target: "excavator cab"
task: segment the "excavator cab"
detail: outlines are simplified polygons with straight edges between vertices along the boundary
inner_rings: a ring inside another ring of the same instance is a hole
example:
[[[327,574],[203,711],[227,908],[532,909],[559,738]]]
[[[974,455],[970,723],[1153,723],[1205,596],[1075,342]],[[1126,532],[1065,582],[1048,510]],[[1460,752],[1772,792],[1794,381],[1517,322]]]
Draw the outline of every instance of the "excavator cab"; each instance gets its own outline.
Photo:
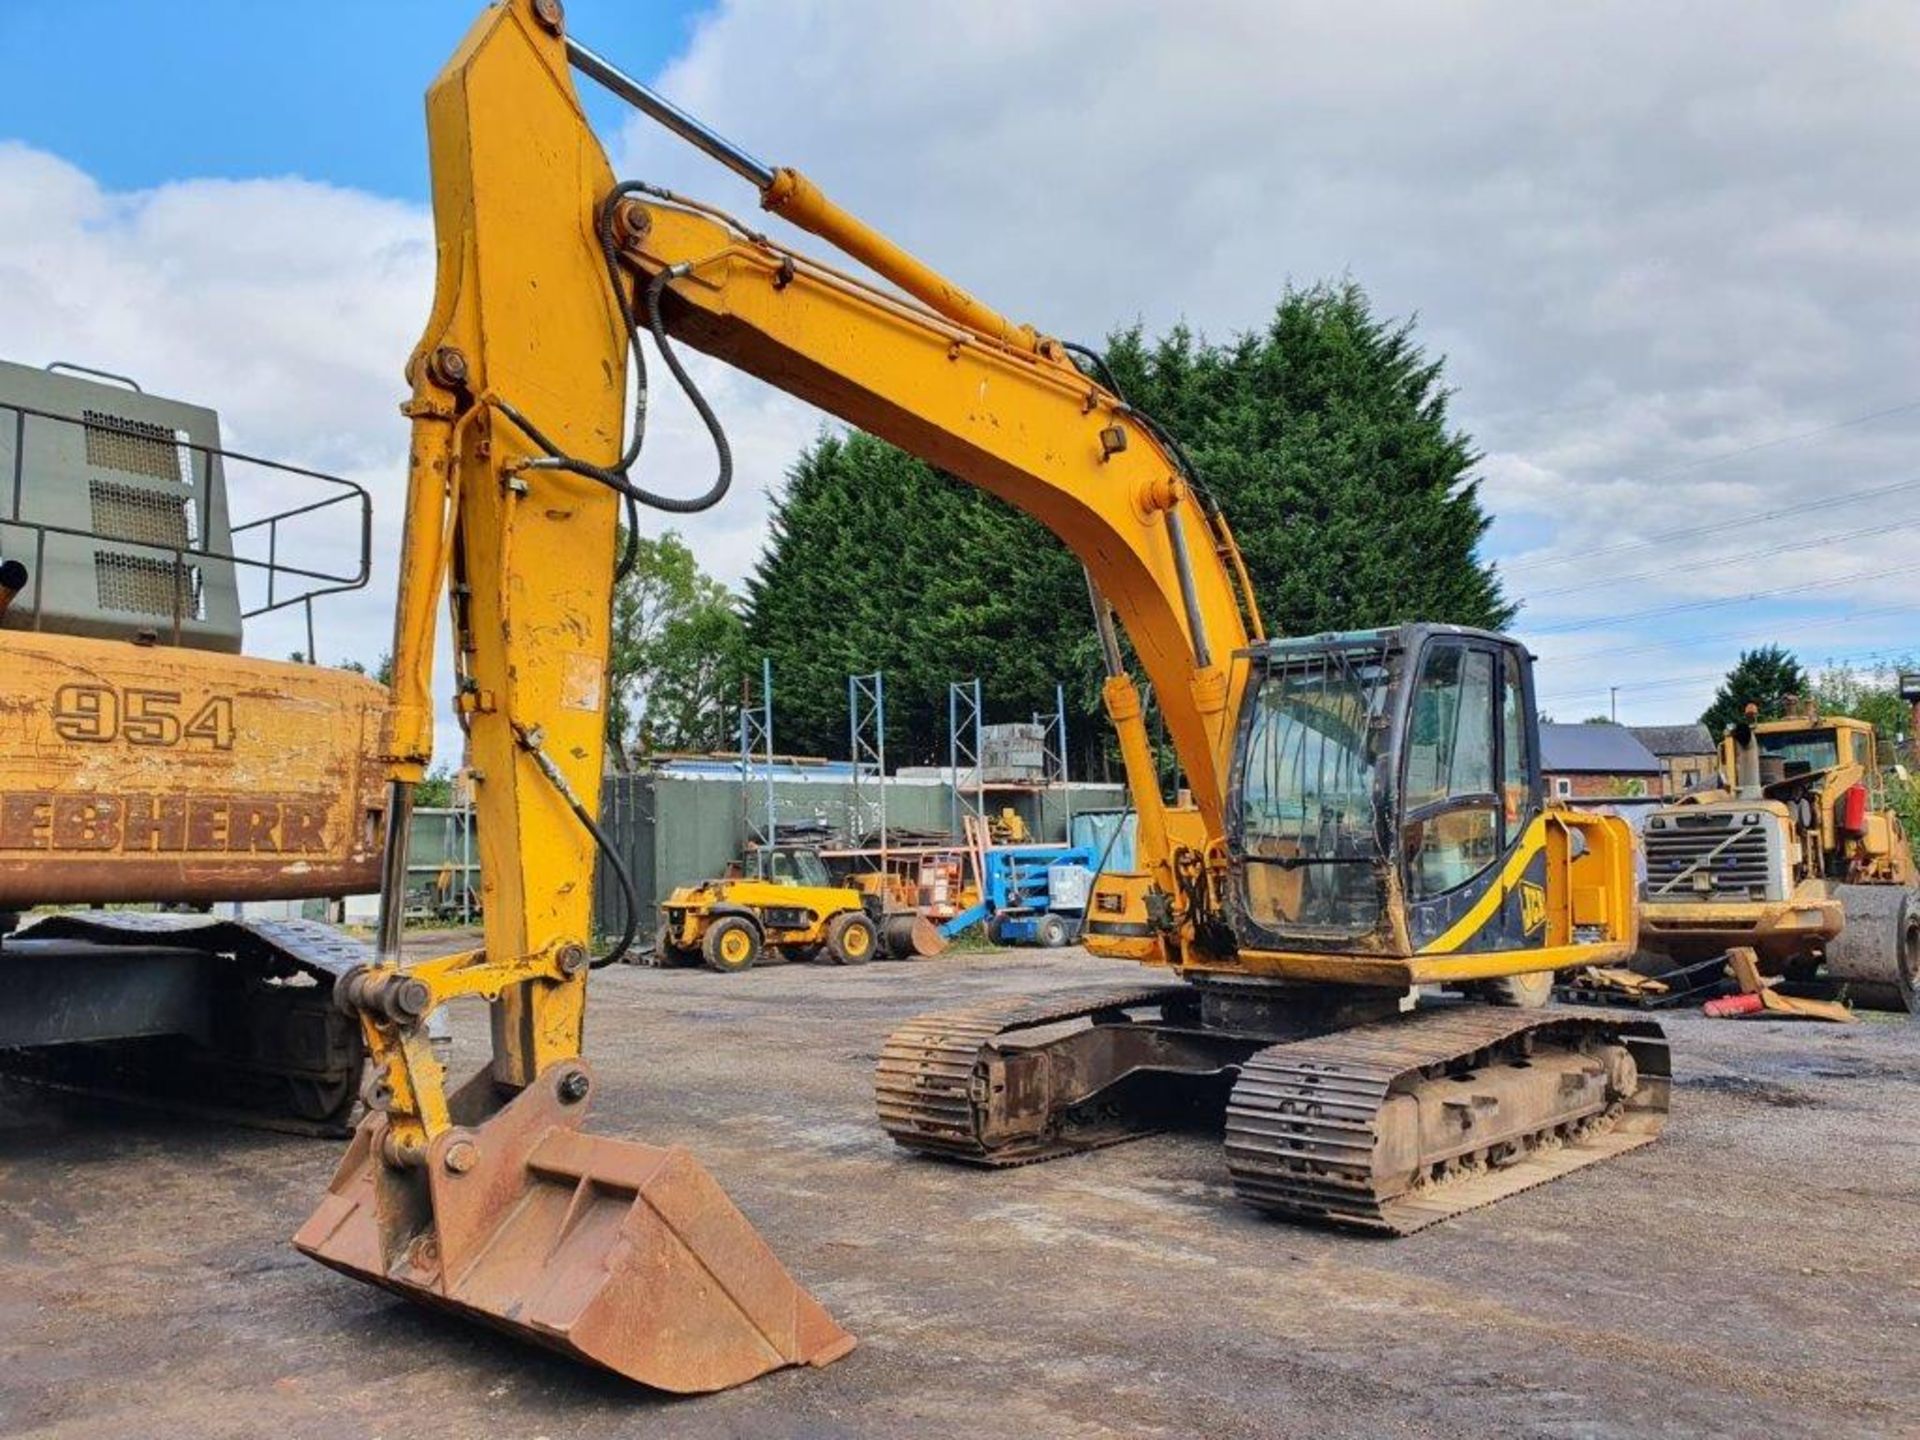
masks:
[[[1266,643],[1246,653],[1251,672],[1242,705],[1227,811],[1230,913],[1234,937],[1243,951],[1411,954],[1446,937],[1474,949],[1517,950],[1545,944],[1544,907],[1528,905],[1528,893],[1540,894],[1545,838],[1534,829],[1543,809],[1529,656],[1514,639],[1484,631],[1425,624]],[[1534,852],[1511,876],[1509,862],[1526,850]]]
[[[1207,843],[1193,809],[1168,809],[1163,818],[1175,863],[1159,872],[1103,873],[1096,884],[1086,935],[1090,951],[1175,968],[1187,978],[1340,984],[1385,995],[1428,983],[1534,1008],[1547,1002],[1555,970],[1624,961],[1635,943],[1636,843],[1624,819],[1545,802],[1530,655],[1517,640],[1489,631],[1429,622],[1396,627],[1260,641],[1237,651],[1240,682],[1217,846]]]

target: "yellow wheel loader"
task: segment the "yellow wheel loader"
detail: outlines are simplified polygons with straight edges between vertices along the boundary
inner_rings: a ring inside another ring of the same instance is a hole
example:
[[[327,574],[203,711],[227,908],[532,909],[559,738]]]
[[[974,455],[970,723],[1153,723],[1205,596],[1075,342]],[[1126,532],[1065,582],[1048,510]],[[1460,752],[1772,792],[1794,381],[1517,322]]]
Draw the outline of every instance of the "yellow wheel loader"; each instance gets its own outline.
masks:
[[[753,967],[771,950],[780,959],[825,959],[840,965],[863,964],[883,954],[881,898],[853,888],[835,885],[818,852],[800,846],[751,847],[740,874],[675,889],[662,905],[655,955],[661,964],[705,964],[716,971],[735,972]]]
[[[1647,821],[1641,948],[1652,960],[1684,964],[1745,947],[1753,950],[1764,973],[1838,994],[1864,1008],[1920,1016],[1920,881],[1908,836],[1880,793],[1882,772],[1873,725],[1850,717],[1822,716],[1804,704],[1794,714],[1767,722],[1748,716],[1722,739],[1720,784],[1657,810]]]
[[[1173,437],[1119,394],[1099,357],[1004,317],[848,214],[796,171],[771,167],[724,141],[568,34],[559,0],[505,0],[479,19],[427,97],[439,270],[433,311],[410,362],[411,472],[398,613],[386,874],[377,958],[339,986],[371,1054],[370,1115],[297,1245],[346,1274],[489,1322],[665,1389],[703,1390],[846,1354],[854,1342],[783,1270],[751,1227],[687,1153],[588,1135],[581,1126],[595,1087],[580,1047],[589,972],[632,946],[634,888],[598,827],[609,615],[621,507],[686,513],[718,503],[732,473],[723,429],[677,357],[681,342],[815,404],[1034,516],[1083,562],[1138,831],[1137,870],[1101,876],[1087,913],[1089,950],[1157,973],[1121,987],[922,1017],[886,1041],[876,1080],[881,1125],[906,1148],[983,1165],[1026,1163],[1120,1141],[1194,1113],[1225,1125],[1225,1163],[1243,1200],[1288,1217],[1401,1234],[1649,1142],[1668,1110],[1668,1050],[1650,1021],[1478,1003],[1491,989],[1534,1002],[1541,973],[1624,960],[1635,943],[1635,852],[1626,823],[1544,802],[1529,656],[1502,635],[1433,624],[1286,640],[1268,636],[1227,521]],[[399,872],[412,791],[429,759],[434,614],[451,598],[458,715],[472,746],[487,904],[482,948],[403,971],[398,964]],[[763,207],[877,275],[879,285],[786,247],[707,204],[612,174],[573,88],[578,70],[752,183]],[[661,495],[635,478],[644,408],[643,329],[713,435],[720,473],[700,496]],[[493,1062],[449,1095],[424,1048],[425,1017],[463,994],[492,1003]],[[1192,802],[1164,797],[1120,628],[1155,692]],[[627,896],[627,935],[594,960],[588,888],[597,848]],[[623,444],[621,408],[630,377],[642,398]]]

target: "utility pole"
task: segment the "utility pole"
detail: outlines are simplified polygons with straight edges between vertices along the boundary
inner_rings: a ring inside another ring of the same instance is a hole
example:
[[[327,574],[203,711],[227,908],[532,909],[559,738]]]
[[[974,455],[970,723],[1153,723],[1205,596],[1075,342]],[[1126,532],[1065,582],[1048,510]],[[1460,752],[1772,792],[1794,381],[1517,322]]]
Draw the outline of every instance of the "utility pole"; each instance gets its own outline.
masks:
[[[1618,685],[1609,686],[1610,694],[1610,718],[1612,722],[1617,724],[1618,719],[1617,712],[1617,699]]]

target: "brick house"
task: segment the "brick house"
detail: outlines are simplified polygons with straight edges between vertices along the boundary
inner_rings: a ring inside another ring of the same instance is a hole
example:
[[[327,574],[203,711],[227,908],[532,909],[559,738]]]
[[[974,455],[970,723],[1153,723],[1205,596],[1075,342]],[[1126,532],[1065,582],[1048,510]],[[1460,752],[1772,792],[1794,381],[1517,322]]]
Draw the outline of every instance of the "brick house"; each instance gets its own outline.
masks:
[[[1629,727],[1630,731],[1665,767],[1665,795],[1676,798],[1694,788],[1716,784],[1718,779],[1718,750],[1708,729],[1704,724]]]
[[[1657,799],[1665,795],[1666,765],[1625,727],[1610,723],[1576,724],[1542,723],[1540,729],[1542,766],[1548,798],[1582,800]]]

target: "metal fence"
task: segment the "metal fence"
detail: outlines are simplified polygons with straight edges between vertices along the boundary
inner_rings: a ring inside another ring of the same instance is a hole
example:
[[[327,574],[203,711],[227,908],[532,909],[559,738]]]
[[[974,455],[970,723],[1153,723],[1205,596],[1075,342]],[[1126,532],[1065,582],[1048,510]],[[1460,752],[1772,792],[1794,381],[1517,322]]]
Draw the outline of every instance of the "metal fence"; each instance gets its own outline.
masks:
[[[658,904],[673,888],[720,875],[741,853],[745,840],[741,785],[737,777],[680,775],[656,771],[605,778],[601,801],[601,823],[632,877],[642,909],[640,933],[650,938]],[[841,836],[855,807],[856,793],[852,777],[844,773],[812,779],[776,779],[772,786],[774,818],[781,830],[803,827]],[[1065,841],[1070,811],[1081,808],[1116,808],[1125,802],[1121,786],[1077,786],[1071,805],[1065,790],[1037,791],[1008,796],[1004,802],[1019,811],[1036,840]],[[914,782],[890,778],[887,793],[889,827],[896,832],[948,833],[951,788],[941,782]],[[621,890],[602,859],[595,877],[594,924],[600,935],[617,935],[624,923]],[[755,804],[764,804],[764,792],[756,779]]]

